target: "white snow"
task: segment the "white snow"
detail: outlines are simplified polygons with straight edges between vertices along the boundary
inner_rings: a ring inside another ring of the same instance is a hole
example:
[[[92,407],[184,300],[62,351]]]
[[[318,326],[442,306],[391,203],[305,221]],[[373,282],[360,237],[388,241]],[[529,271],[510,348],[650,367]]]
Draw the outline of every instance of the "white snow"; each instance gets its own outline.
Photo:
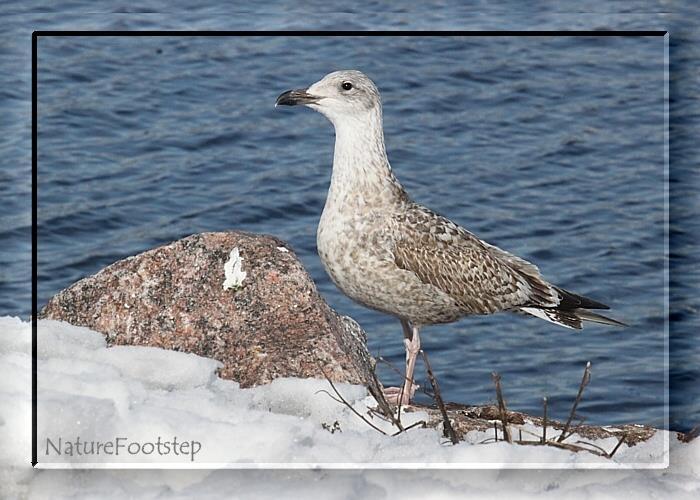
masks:
[[[457,494],[491,498],[495,493],[510,498],[620,498],[695,498],[700,492],[700,439],[687,444],[678,442],[674,433],[660,432],[648,442],[632,447],[623,445],[612,460],[548,447],[478,443],[493,433],[470,433],[467,442],[452,447],[436,430],[415,428],[396,437],[382,435],[322,391],[331,390],[325,380],[279,379],[268,385],[248,390],[216,376],[217,361],[189,354],[146,347],[107,347],[100,333],[54,321],[38,322],[38,426],[39,462],[45,467],[120,464],[124,467],[154,466],[216,468],[257,464],[288,469],[275,471],[149,470],[40,471],[30,467],[31,435],[31,326],[17,318],[1,317],[0,330],[0,497],[5,498],[120,498],[126,496],[152,498],[177,497],[308,498],[322,485],[325,498],[448,498]],[[363,415],[372,402],[363,387],[337,384],[344,397]],[[412,467],[419,470],[288,470],[309,465],[356,467],[360,464]],[[545,468],[614,467],[618,470],[502,470],[507,464]],[[668,456],[664,450],[667,439],[671,443],[670,469],[633,470],[625,467],[663,465]],[[428,467],[461,467],[465,465],[493,470],[428,470]],[[420,412],[402,416],[405,425],[425,417]],[[89,456],[76,454],[87,442],[93,451]],[[614,446],[615,439],[595,442],[607,450]],[[390,426],[375,418],[372,422],[388,431]],[[105,453],[119,445],[119,455]]]
[[[246,277],[247,273],[242,270],[242,266],[243,260],[239,253],[238,247],[235,247],[230,253],[230,258],[224,265],[225,279],[223,283],[223,289],[236,289],[242,286],[243,281]]]

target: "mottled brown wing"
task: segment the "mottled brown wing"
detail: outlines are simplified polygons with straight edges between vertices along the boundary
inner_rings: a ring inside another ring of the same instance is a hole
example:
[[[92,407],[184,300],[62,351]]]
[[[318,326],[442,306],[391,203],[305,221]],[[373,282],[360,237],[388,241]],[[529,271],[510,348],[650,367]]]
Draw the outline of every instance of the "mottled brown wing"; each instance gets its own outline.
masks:
[[[488,314],[521,306],[531,301],[531,288],[526,277],[510,266],[477,237],[447,219],[419,206],[415,206],[397,217],[393,251],[396,265],[401,268],[412,272],[423,282],[434,286],[454,298],[467,314]]]

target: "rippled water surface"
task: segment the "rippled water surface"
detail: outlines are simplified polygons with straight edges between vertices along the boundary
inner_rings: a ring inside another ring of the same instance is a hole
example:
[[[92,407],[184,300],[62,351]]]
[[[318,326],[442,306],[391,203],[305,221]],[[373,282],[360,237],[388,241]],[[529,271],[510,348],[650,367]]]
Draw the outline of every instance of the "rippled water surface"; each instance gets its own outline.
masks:
[[[613,316],[631,324],[626,330],[594,325],[578,333],[536,319],[507,315],[467,318],[458,323],[425,328],[422,338],[447,400],[476,403],[494,400],[490,372],[500,372],[509,406],[539,413],[542,396],[548,395],[554,417],[564,418],[575,395],[586,360],[593,363],[593,378],[579,412],[592,422],[637,422],[663,426],[664,390],[664,187],[664,42],[662,37],[574,37],[232,37],[43,37],[39,44],[39,305],[59,290],[117,260],[196,232],[239,229],[273,234],[290,241],[332,307],[357,319],[368,333],[371,351],[401,367],[403,350],[399,321],[364,308],[342,296],[328,279],[316,254],[315,233],[329,183],[334,136],[332,127],[322,116],[305,109],[274,109],[275,97],[282,91],[311,84],[332,70],[356,67],[375,80],[383,95],[386,141],[392,167],[411,195],[418,201],[455,220],[488,241],[536,263],[548,280],[611,305]],[[9,293],[9,313],[29,314],[25,295]],[[25,230],[25,220],[6,215],[7,233]],[[380,374],[386,383],[398,384],[398,375],[383,365]],[[3,286],[11,292],[20,286],[10,279]]]

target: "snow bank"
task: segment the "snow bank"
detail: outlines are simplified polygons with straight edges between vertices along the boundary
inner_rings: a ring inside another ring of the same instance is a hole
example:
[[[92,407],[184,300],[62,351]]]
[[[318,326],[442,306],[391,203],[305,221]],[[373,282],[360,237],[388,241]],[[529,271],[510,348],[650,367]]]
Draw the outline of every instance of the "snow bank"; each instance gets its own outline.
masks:
[[[30,324],[15,318],[0,318],[0,462],[0,483],[5,494],[35,496],[64,494],[78,497],[144,495],[154,498],[175,492],[212,498],[234,486],[242,498],[256,486],[279,499],[281,485],[290,496],[299,496],[321,478],[328,478],[339,489],[335,494],[342,499],[341,489],[352,488],[356,496],[381,496],[381,492],[410,496],[469,491],[476,494],[505,489],[518,499],[550,492],[583,494],[639,491],[643,496],[654,492],[692,496],[700,490],[700,441],[682,445],[672,433],[659,433],[648,442],[634,447],[622,446],[612,461],[592,455],[545,447],[479,443],[492,433],[470,433],[466,442],[452,447],[436,430],[415,428],[396,437],[382,435],[324,392],[331,389],[324,380],[279,379],[268,385],[246,390],[215,375],[219,362],[190,354],[145,347],[107,347],[100,333],[54,321],[39,321],[38,426],[39,462],[45,466],[118,463],[133,467],[146,463],[180,467],[219,467],[258,464],[281,467],[316,465],[388,464],[423,469],[432,466],[462,467],[466,464],[481,467],[537,464],[541,467],[604,467],[658,466],[666,462],[665,442],[670,439],[672,471],[448,471],[298,471],[294,472],[232,471],[95,471],[89,472],[33,471],[29,468],[31,407]],[[362,415],[373,402],[361,386],[336,384],[346,400]],[[423,413],[404,414],[405,425],[426,417]],[[372,423],[390,432],[389,425],[375,418]],[[615,440],[595,442],[610,450]]]

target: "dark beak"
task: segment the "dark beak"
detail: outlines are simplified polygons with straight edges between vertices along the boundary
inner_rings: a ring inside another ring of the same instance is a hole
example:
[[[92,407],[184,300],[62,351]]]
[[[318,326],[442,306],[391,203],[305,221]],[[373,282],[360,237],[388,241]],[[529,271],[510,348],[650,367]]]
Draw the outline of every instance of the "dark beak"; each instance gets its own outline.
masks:
[[[317,102],[321,98],[307,93],[307,89],[297,89],[295,90],[290,90],[283,93],[277,98],[275,106],[282,105],[290,105],[288,106],[309,104]]]

